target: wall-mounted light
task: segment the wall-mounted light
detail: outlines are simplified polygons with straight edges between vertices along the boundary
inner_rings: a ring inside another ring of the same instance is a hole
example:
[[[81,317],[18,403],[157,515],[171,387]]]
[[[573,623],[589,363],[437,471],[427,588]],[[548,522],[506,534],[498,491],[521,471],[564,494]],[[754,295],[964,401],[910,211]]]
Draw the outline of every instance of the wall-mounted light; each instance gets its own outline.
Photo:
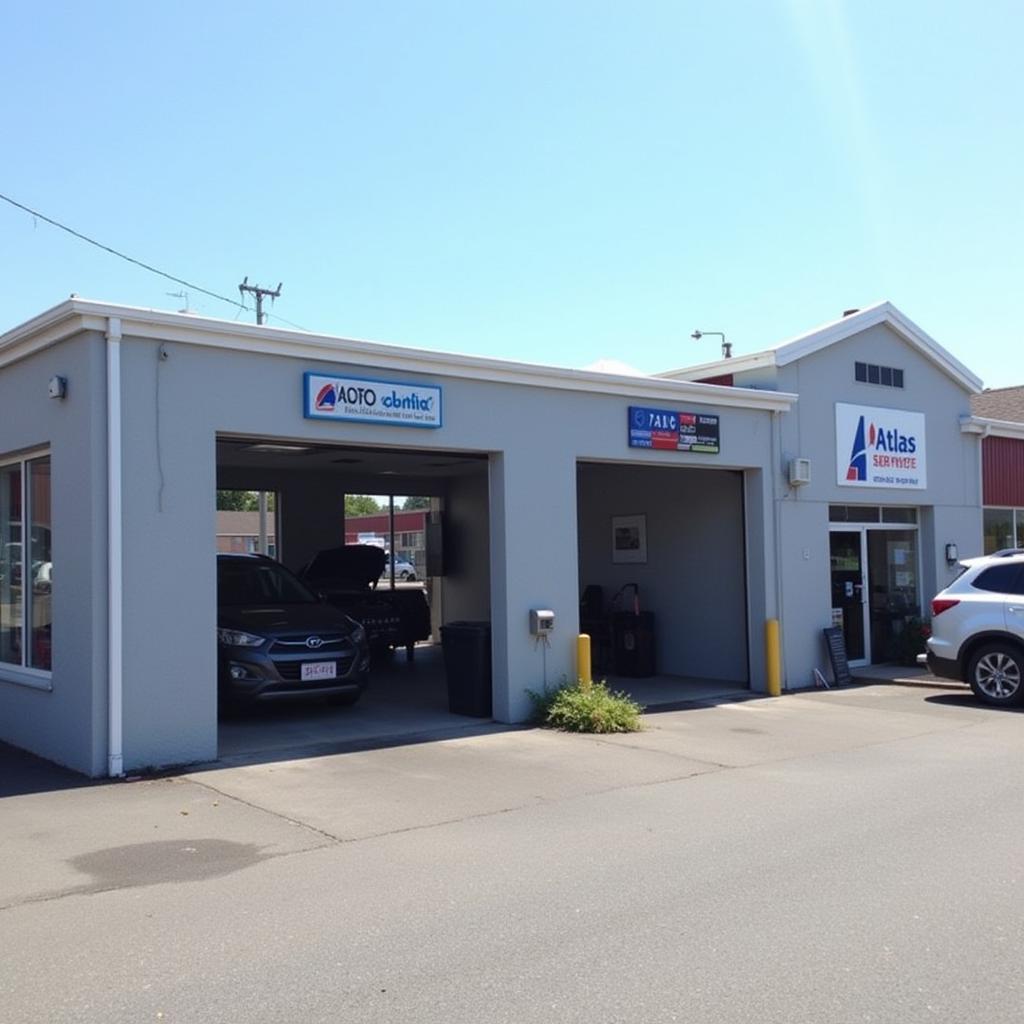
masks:
[[[945,546],[945,556],[947,564],[950,568],[956,565],[959,560],[958,546],[954,543],[947,543]]]
[[[52,399],[65,399],[67,392],[67,378],[60,376],[53,376],[48,383],[48,396]]]

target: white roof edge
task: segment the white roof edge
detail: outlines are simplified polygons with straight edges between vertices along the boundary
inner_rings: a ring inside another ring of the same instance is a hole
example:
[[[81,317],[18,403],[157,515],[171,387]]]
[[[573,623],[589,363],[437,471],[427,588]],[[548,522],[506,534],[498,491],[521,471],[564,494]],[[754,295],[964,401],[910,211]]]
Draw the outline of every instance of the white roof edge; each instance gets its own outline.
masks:
[[[979,434],[983,437],[990,436],[995,436],[1024,439],[1024,423],[1013,421],[1006,421],[974,416],[963,416],[960,420],[962,433],[973,434]]]
[[[886,323],[960,385],[972,393],[980,393],[983,381],[889,301],[882,301],[786,340],[771,348],[757,353],[725,359],[658,375],[691,380],[697,378],[775,365],[784,366],[814,353],[879,323]]]
[[[389,343],[360,340],[165,311],[71,298],[0,335],[0,368],[83,330],[105,330],[108,318],[120,318],[123,337],[138,336],[160,340],[323,361],[369,362],[380,368],[576,391],[609,393],[640,398],[686,399],[694,404],[785,411],[797,400],[797,395],[650,377],[629,376],[406,347]]]
[[[694,381],[701,378],[723,375],[727,373],[736,373],[775,365],[775,354],[773,350],[764,351],[737,356],[688,367],[659,372],[653,376],[663,378]]]

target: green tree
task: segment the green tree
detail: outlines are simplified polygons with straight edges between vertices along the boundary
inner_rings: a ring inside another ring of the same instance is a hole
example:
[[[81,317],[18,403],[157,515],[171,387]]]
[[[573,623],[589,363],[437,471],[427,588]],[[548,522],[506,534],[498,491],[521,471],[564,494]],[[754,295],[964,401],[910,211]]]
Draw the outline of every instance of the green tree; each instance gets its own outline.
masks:
[[[257,511],[259,507],[259,492],[242,490],[218,490],[216,494],[216,507],[218,511]],[[268,492],[268,510],[273,511],[275,507],[275,496],[274,492]]]
[[[244,511],[252,511],[258,509],[258,501],[256,492],[237,490],[217,490],[216,505],[217,510]]]
[[[351,517],[376,514],[380,512],[381,508],[373,497],[366,495],[356,495],[346,494],[344,498],[345,517]]]
[[[405,500],[402,506],[403,511],[421,510],[430,508],[430,498],[423,496],[408,496]]]

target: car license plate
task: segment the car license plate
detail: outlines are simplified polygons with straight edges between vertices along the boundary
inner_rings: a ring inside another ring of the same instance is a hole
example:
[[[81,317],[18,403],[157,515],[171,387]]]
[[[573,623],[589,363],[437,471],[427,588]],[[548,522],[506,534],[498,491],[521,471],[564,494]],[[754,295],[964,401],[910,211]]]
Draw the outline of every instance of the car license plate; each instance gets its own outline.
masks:
[[[336,678],[337,672],[336,662],[332,661],[326,662],[315,662],[303,663],[301,667],[301,680],[305,681]]]

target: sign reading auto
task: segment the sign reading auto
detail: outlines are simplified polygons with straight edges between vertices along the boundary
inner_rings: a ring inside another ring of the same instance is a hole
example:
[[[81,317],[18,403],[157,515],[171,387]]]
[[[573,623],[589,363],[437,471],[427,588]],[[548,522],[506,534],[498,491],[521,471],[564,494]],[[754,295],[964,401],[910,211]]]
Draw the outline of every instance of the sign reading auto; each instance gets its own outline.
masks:
[[[927,486],[926,473],[925,416],[920,413],[836,403],[836,435],[837,483],[842,486],[886,488],[923,489]]]
[[[314,418],[426,428],[442,427],[442,389],[438,386],[328,375],[308,372],[304,376],[304,416]]]

